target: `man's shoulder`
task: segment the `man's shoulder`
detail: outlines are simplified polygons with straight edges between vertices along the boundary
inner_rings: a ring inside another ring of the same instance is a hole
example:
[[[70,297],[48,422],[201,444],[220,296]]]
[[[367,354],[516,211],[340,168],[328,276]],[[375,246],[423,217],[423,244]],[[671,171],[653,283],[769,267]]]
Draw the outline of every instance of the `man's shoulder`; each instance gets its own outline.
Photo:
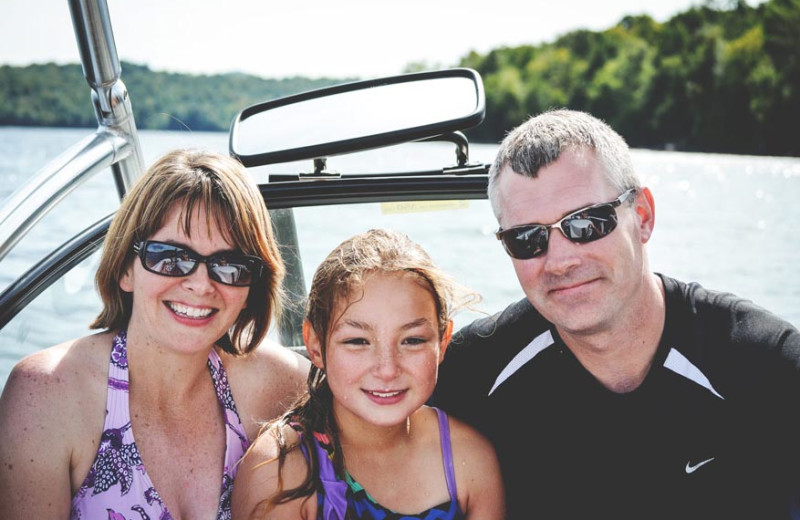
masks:
[[[800,332],[790,323],[749,300],[730,293],[708,289],[695,282],[687,283],[663,276],[666,298],[666,322],[662,341],[665,347],[676,350],[704,373],[707,378],[727,396],[744,389],[748,391],[782,383],[797,385],[797,367],[800,363]]]
[[[493,315],[478,319],[460,329],[454,336],[454,343],[482,343],[488,341],[497,341],[499,337],[507,340],[509,336],[513,336],[524,331],[529,331],[539,328],[545,329],[551,325],[533,308],[528,299],[524,298],[513,303],[501,311]]]
[[[708,288],[697,282],[687,282],[661,274],[659,275],[664,284],[667,305],[680,301],[695,307],[699,310],[720,309],[730,309],[731,307],[744,306],[753,311],[766,313],[770,312],[751,301],[730,292]]]
[[[484,432],[495,427],[487,410],[492,405],[487,400],[498,376],[509,363],[531,340],[551,325],[524,299],[512,304],[497,314],[476,320],[455,333],[439,370],[438,382],[430,402]]]
[[[664,275],[660,275],[665,287],[667,320],[667,325],[671,327],[681,327],[704,336],[712,335],[730,338],[733,342],[797,342],[800,346],[800,335],[796,327],[770,311],[747,299],[728,292],[709,289],[696,282],[684,282]]]
[[[480,380],[490,387],[491,383],[503,368],[534,338],[550,329],[552,325],[539,314],[525,298],[510,305],[502,311],[494,315],[479,319],[465,326],[454,334],[440,371],[440,378],[445,386],[450,378],[462,382],[468,379],[474,383]]]

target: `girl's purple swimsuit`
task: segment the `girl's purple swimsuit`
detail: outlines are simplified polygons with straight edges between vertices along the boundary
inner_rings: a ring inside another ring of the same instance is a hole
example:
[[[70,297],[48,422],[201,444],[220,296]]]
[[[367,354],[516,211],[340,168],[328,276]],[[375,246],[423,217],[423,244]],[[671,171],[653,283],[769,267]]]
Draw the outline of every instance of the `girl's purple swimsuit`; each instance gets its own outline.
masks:
[[[131,425],[128,397],[129,382],[125,331],[121,331],[113,340],[109,370],[107,398],[107,412],[99,449],[86,479],[72,500],[71,519],[148,520],[172,519],[170,514],[147,474],[136,445]],[[226,447],[217,520],[231,519],[230,499],[237,463],[247,449],[249,443],[235,406],[224,368],[216,351],[212,349],[208,359],[208,365],[216,390],[217,398],[224,413],[226,437]]]
[[[346,470],[343,477],[337,476],[332,460],[334,447],[326,435],[315,432],[313,441],[319,464],[318,472],[317,503],[317,520],[343,520],[347,519],[366,520],[459,520],[466,518],[458,503],[455,472],[454,468],[448,416],[438,408],[434,408],[438,419],[443,468],[449,495],[449,501],[422,512],[414,514],[401,514],[384,507],[374,500],[361,485],[352,478]],[[289,423],[302,435],[299,423]],[[301,449],[305,456],[310,457],[302,443]]]

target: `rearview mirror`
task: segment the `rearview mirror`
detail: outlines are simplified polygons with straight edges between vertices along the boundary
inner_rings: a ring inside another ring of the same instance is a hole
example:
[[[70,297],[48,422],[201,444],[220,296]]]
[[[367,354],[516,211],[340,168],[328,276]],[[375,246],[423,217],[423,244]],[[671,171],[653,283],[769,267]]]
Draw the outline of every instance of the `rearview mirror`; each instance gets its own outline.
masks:
[[[329,156],[418,140],[472,127],[481,123],[485,115],[485,102],[481,77],[473,70],[464,68],[411,74],[354,82],[328,87],[253,105],[242,110],[234,119],[230,134],[230,153],[248,167]]]

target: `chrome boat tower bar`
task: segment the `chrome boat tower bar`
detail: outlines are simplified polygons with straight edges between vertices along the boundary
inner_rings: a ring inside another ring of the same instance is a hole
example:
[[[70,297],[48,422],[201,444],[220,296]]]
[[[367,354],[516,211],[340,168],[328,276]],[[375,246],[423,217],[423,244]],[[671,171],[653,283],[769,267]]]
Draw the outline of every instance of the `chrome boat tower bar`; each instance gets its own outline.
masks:
[[[33,226],[68,194],[96,173],[110,167],[115,179],[118,194],[121,198],[145,168],[131,105],[126,87],[120,79],[121,71],[106,0],[68,0],[84,74],[89,85],[98,125],[96,132],[80,141],[43,167],[11,195],[0,210],[0,261]]]

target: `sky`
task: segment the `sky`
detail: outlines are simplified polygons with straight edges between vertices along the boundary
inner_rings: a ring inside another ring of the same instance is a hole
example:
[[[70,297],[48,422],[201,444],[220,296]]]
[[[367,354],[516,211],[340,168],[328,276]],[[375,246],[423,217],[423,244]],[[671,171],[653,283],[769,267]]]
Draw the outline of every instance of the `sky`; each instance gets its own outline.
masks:
[[[148,65],[150,69],[197,74],[242,72],[272,79],[297,75],[312,77],[374,77],[401,73],[410,62],[424,62],[430,67],[451,67],[472,50],[483,54],[496,47],[543,43],[574,29],[602,30],[613,26],[626,14],[648,14],[660,22],[697,4],[702,0],[484,0],[407,0],[392,3],[375,0],[107,0],[120,60]],[[67,0],[0,0],[0,64],[15,65],[50,62],[70,63],[79,61]],[[760,0],[749,0],[751,6]]]

